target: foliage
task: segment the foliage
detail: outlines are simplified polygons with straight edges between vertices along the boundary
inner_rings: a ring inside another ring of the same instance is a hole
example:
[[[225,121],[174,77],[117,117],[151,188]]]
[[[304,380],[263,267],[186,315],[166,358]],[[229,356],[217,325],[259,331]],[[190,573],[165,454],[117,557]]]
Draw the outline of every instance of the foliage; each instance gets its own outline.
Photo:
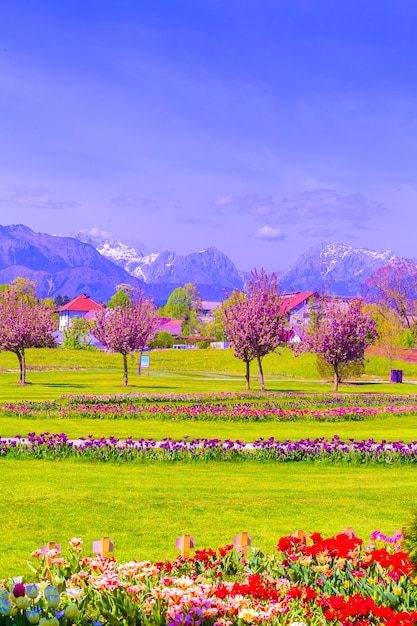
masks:
[[[170,295],[166,304],[161,310],[162,315],[171,317],[173,319],[182,320],[182,336],[194,335],[200,331],[200,324],[196,312],[196,307],[201,306],[201,299],[194,284],[188,283],[183,287],[176,288]]]
[[[358,362],[350,362],[348,363],[344,363],[340,365],[339,370],[340,382],[348,380],[351,378],[357,378],[361,376],[365,373],[365,368],[364,363]],[[327,362],[324,358],[319,355],[316,355],[316,363],[317,369],[321,377],[326,380],[331,380],[334,376],[334,371],[332,365]]]
[[[133,299],[132,297],[133,289],[131,285],[127,284],[122,284],[117,286],[116,292],[111,298],[108,304],[108,308],[112,310],[118,307],[124,307],[131,304]]]
[[[217,307],[212,312],[213,319],[209,321],[204,323],[204,333],[210,336],[214,337],[215,341],[225,341],[225,331],[223,319],[222,307]]]
[[[199,349],[209,349],[212,339],[203,337],[201,338],[195,339],[195,343]]]
[[[59,295],[55,296],[54,301],[55,308],[57,309],[69,303],[70,301],[70,297],[69,299],[68,295],[64,295],[58,294]]]
[[[188,293],[191,299],[191,307],[196,313],[201,312],[202,303],[201,296],[198,290],[196,285],[192,283],[186,283],[184,286],[184,290]]]
[[[173,337],[170,333],[165,331],[160,331],[153,340],[149,342],[149,348],[172,348],[173,344]]]
[[[124,372],[124,385],[128,385],[128,374],[127,355],[143,350],[146,345],[153,337],[158,324],[153,303],[141,293],[134,303],[127,303],[123,306],[117,306],[116,308],[97,312],[92,330],[92,334],[105,346],[110,350],[121,354],[123,358]]]
[[[190,310],[186,312],[181,326],[182,330],[182,336],[187,337],[185,336],[193,335],[199,332],[201,328],[201,325],[197,317],[195,310],[191,308]]]
[[[172,318],[173,319],[179,319],[184,320],[190,314],[192,301],[189,293],[183,287],[178,287],[171,293],[168,299],[166,304],[163,308],[163,314]]]
[[[414,348],[416,347],[417,337],[417,328],[407,328],[403,333],[402,338],[401,345],[406,348]]]
[[[253,359],[257,359],[261,390],[264,390],[264,377],[262,365],[262,358],[280,346],[289,336],[288,331],[285,331],[286,318],[282,310],[282,297],[277,290],[277,278],[274,273],[269,277],[263,268],[259,275],[256,269],[252,271],[252,278],[247,285],[247,291],[244,295],[235,292],[223,306],[223,319],[226,332],[233,345],[234,355],[246,363],[246,387],[250,389],[250,363]]]
[[[348,363],[356,363],[363,364],[365,359],[365,348],[375,342],[377,338],[376,324],[367,313],[363,312],[361,302],[356,299],[346,304],[341,304],[334,301],[327,301],[323,303],[321,311],[310,327],[308,332],[304,337],[300,349],[306,351],[310,351],[320,356],[332,367],[334,375],[334,391],[337,391],[342,376],[341,367]]]
[[[406,326],[410,328],[414,326],[415,322],[413,317],[416,311],[417,287],[417,269],[416,262],[411,259],[400,258],[394,261],[388,265],[377,270],[367,281],[364,286],[364,290],[365,296],[368,302],[377,303],[382,305],[388,309],[394,310]]]
[[[49,346],[54,345],[53,333],[54,325],[53,311],[38,300],[35,294],[35,284],[27,280],[18,278],[14,281],[10,287],[1,293],[0,302],[0,350],[13,352],[18,357],[20,372],[19,384],[26,384],[26,358],[25,349]]]
[[[413,570],[417,573],[417,509],[415,509],[411,512],[409,523],[408,523],[404,533],[404,547],[409,555]]]
[[[404,331],[404,326],[403,321],[398,312],[394,308],[389,308],[386,304],[381,303],[377,304],[371,304],[364,307],[364,311],[369,312],[376,323],[376,328],[378,336],[375,342],[376,346],[380,347],[385,357],[388,359],[390,370],[393,370],[393,361],[398,355],[398,349],[403,346],[409,340],[414,336],[412,329],[408,329]],[[405,337],[405,332],[408,334]]]
[[[94,349],[89,340],[90,330],[89,322],[83,317],[72,317],[70,324],[63,331],[63,347],[66,348],[78,350],[87,349]]]

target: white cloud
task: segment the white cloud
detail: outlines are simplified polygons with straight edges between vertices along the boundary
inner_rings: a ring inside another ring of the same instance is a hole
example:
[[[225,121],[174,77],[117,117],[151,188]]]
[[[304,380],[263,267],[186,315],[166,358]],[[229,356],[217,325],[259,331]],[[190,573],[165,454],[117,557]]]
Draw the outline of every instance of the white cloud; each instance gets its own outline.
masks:
[[[88,230],[84,230],[80,231],[81,233],[86,235],[95,240],[111,239],[112,235],[106,231],[102,230],[98,227],[94,227]]]
[[[117,206],[127,208],[150,209],[154,210],[160,208],[157,202],[149,198],[134,195],[122,194],[112,199],[112,203]]]
[[[249,194],[241,196],[235,196],[227,195],[217,198],[214,203],[217,207],[230,207],[236,209],[241,212],[262,217],[272,214],[274,211],[275,203],[271,196],[267,195],[253,194]]]
[[[283,222],[292,222],[302,220],[321,220],[328,225],[335,220],[350,222],[354,228],[367,228],[370,221],[375,217],[386,213],[387,209],[384,205],[369,200],[358,194],[342,196],[332,189],[323,188],[310,191],[306,191],[284,199],[276,205],[278,215]]]
[[[269,226],[264,226],[257,230],[254,236],[261,239],[276,240],[281,240],[285,238],[285,235],[281,229]]]
[[[303,236],[312,237],[325,238],[329,238],[336,234],[337,230],[329,228],[323,227],[313,227],[311,228],[305,229],[299,232]]]
[[[233,201],[233,196],[227,195],[225,195],[217,198],[214,203],[219,206],[227,205],[232,203]]]
[[[14,188],[11,195],[2,201],[22,206],[31,206],[39,209],[56,210],[60,210],[74,208],[78,206],[77,202],[71,200],[59,201],[53,198],[48,190],[43,188],[18,187],[20,188]]]

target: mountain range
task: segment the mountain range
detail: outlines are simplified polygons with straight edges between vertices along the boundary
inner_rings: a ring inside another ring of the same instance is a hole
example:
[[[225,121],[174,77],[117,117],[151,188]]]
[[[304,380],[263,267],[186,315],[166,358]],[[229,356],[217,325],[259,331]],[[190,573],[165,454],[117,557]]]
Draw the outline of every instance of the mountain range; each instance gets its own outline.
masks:
[[[95,241],[80,233],[67,237],[38,233],[23,225],[0,226],[0,283],[9,283],[18,276],[26,277],[36,282],[39,295],[48,296],[67,295],[71,298],[84,292],[99,302],[108,300],[115,292],[117,285],[126,284],[141,288],[147,294],[152,296],[157,304],[163,304],[174,289],[188,282],[196,284],[203,300],[222,300],[235,289],[242,289],[249,275],[249,271],[239,271],[225,254],[213,247],[186,255],[180,255],[171,251],[166,251],[145,255],[121,242]],[[344,243],[323,243],[309,249],[297,259],[294,265],[283,272],[276,271],[282,292],[317,290],[321,293],[341,295],[359,295],[363,284],[373,272],[398,257],[390,250],[375,251],[364,248],[355,248]]]

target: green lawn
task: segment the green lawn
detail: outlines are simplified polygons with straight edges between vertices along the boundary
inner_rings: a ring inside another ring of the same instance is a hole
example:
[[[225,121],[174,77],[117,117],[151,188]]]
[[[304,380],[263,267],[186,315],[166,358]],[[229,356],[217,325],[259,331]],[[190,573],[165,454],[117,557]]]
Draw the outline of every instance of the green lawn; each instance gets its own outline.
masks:
[[[82,536],[89,543],[107,533],[115,539],[117,558],[170,558],[175,555],[174,540],[180,534],[189,533],[195,536],[197,547],[221,545],[230,542],[235,534],[245,530],[253,534],[253,544],[271,551],[279,536],[300,528],[334,534],[349,525],[366,538],[376,527],[389,534],[408,522],[410,511],[416,506],[417,467],[359,467],[304,464],[277,464],[266,462],[120,465],[65,461],[0,460],[2,484],[0,576],[17,575],[27,572],[24,563],[30,552],[51,539],[64,544],[73,536]],[[151,353],[151,373],[137,377],[137,360],[130,363],[130,386],[122,387],[122,362],[118,354],[56,350],[28,350],[28,386],[18,386],[17,358],[7,353],[0,353],[0,403],[55,399],[70,394],[171,393],[244,392],[244,366],[228,351],[163,351]],[[386,417],[362,422],[322,423],[318,422],[268,423],[198,422],[193,421],[60,419],[47,414],[42,417],[10,417],[0,412],[0,435],[4,437],[31,432],[64,432],[72,437],[86,436],[149,437],[211,437],[250,440],[263,436],[284,439],[338,435],[342,437],[417,440],[417,417]],[[318,380],[312,355],[296,358],[287,350],[283,355],[269,355],[264,361],[267,389],[276,392],[331,392],[332,385]],[[400,362],[394,367],[404,370],[406,385],[387,385],[387,361],[374,357],[367,366],[367,375],[359,383],[341,386],[341,393],[367,393],[416,394],[417,368]],[[260,388],[253,369],[253,389]]]
[[[30,432],[64,433],[72,439],[92,434],[96,438],[114,436],[121,439],[131,436],[135,439],[146,438],[161,440],[165,437],[180,439],[186,436],[193,438],[201,437],[227,439],[238,439],[249,442],[261,437],[274,437],[278,439],[295,439],[323,437],[330,438],[337,433],[342,439],[351,438],[364,439],[413,441],[417,439],[417,416],[388,416],[380,419],[372,418],[361,422],[355,421],[328,423],[316,421],[306,422],[264,422],[258,423],[218,421],[214,422],[185,420],[175,421],[152,419],[143,420],[135,419],[65,419],[42,417],[37,418],[17,417],[5,417],[0,414],[0,437],[9,437],[17,435],[25,436]]]
[[[10,353],[0,353],[0,401],[11,401],[33,399],[53,399],[65,394],[94,394],[136,392],[194,393],[244,390],[244,366],[242,362],[234,358],[231,350],[193,350],[187,351],[169,350],[155,351],[150,354],[150,374],[137,375],[137,358],[129,359],[130,373],[129,388],[122,386],[122,356],[94,351],[82,351],[58,349],[33,349],[27,351],[28,372],[27,377],[29,384],[23,388],[16,384],[18,377],[18,366],[16,357]],[[306,354],[296,358],[289,349],[280,354],[267,355],[263,361],[267,390],[275,391],[332,391],[332,383],[320,381],[315,366],[315,356]],[[417,387],[411,383],[417,381],[417,366],[400,362],[393,363],[397,369],[403,369],[405,385],[387,385],[389,369],[385,358],[371,357],[366,367],[366,375],[357,384],[342,385],[341,390],[347,392],[417,393]],[[255,364],[252,364],[252,389],[259,389]]]
[[[335,533],[350,525],[365,539],[376,528],[390,534],[405,524],[414,505],[417,488],[417,470],[410,467],[393,468],[261,463],[224,464],[218,463],[185,465],[165,463],[136,466],[67,462],[0,460],[0,470],[2,478],[2,521],[0,532],[1,551],[0,576],[18,575],[26,572],[25,560],[31,551],[51,540],[64,544],[73,536],[82,536],[89,546],[91,541],[107,534],[114,540],[118,559],[158,559],[171,558],[175,555],[174,542],[177,536],[187,532],[195,537],[196,547],[216,547],[232,541],[234,535],[246,530],[253,535],[253,545],[269,551],[273,549],[279,537],[299,529]]]

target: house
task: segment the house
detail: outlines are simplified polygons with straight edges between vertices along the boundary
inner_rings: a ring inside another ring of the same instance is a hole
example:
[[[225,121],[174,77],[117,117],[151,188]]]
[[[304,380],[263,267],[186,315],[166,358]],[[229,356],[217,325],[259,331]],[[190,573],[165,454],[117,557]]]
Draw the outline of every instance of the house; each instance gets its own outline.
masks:
[[[71,319],[83,317],[89,319],[93,318],[95,311],[104,310],[102,306],[93,300],[86,294],[82,294],[56,310],[59,314],[59,331],[62,331],[70,325]]]
[[[283,295],[282,310],[286,315],[291,328],[294,332],[294,341],[299,341],[303,330],[306,328],[310,320],[311,308],[314,303],[319,297],[318,291],[311,291],[307,292],[297,292]]]
[[[202,300],[198,312],[198,319],[203,323],[209,322],[214,320],[214,314],[215,310],[221,307],[222,303],[217,301],[212,301]]]
[[[161,332],[167,332],[174,337],[181,336],[182,332],[182,320],[175,320],[168,317],[159,318],[159,322],[156,333],[157,335]]]

